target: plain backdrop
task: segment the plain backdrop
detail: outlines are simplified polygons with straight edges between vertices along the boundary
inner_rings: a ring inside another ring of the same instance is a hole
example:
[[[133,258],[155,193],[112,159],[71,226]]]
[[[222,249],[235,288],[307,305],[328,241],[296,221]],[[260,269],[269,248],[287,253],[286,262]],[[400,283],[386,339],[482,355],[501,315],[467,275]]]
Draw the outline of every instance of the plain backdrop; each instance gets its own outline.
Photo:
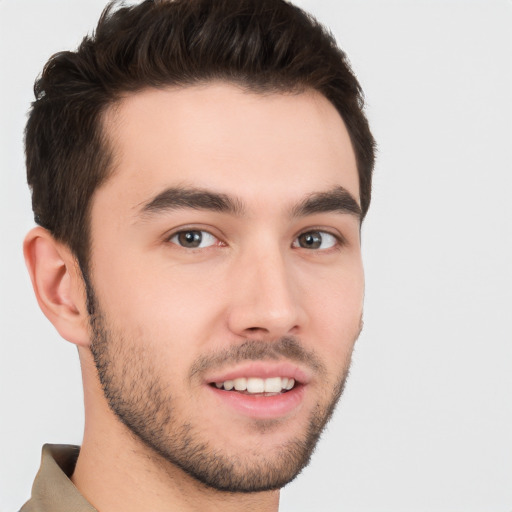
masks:
[[[370,122],[379,146],[372,207],[363,229],[363,246],[367,277],[365,329],[357,345],[351,375],[345,395],[308,468],[282,492],[281,511],[418,512],[512,512],[512,4],[511,0],[297,0],[331,28],[342,48],[346,50],[365,91]],[[33,224],[24,170],[22,136],[35,78],[52,52],[76,47],[82,36],[93,28],[106,0],[0,0],[0,470],[0,512],[16,511],[29,496],[43,442],[80,444],[83,422],[80,371],[75,347],[60,338],[36,305],[21,254],[22,237]]]

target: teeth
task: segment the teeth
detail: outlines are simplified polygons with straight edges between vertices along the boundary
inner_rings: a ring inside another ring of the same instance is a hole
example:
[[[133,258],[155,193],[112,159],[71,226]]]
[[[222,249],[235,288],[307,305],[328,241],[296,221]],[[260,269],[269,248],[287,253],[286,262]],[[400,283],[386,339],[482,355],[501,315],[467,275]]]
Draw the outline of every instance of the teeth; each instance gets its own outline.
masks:
[[[288,382],[286,388],[286,390],[290,390],[294,387],[295,383],[295,381],[292,377]]]
[[[265,379],[250,377],[248,378],[237,378],[233,380],[229,380],[222,382],[218,382],[214,383],[217,388],[229,391],[233,390],[240,391],[244,391],[255,394],[262,393],[279,393],[284,390],[289,391],[294,387],[296,381],[292,378],[282,377],[274,377]]]
[[[247,388],[247,379],[245,378],[236,378],[238,379],[234,379],[234,387],[236,391],[245,391]]]
[[[264,380],[264,382],[262,378],[262,380],[264,383],[264,391],[267,392],[280,393],[283,388],[282,380],[289,380],[287,379],[282,379],[278,377],[273,377],[275,378],[269,378]]]
[[[257,378],[250,378],[248,379],[247,380],[247,391],[250,393],[261,393],[265,391],[265,382],[263,379]]]

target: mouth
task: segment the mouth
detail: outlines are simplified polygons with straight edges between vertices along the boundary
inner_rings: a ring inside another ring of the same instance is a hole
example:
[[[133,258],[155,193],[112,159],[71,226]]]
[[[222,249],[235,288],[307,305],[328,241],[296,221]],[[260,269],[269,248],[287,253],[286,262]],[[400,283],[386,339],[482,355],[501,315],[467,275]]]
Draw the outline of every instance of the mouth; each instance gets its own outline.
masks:
[[[216,398],[218,407],[229,409],[236,414],[255,419],[276,419],[290,416],[296,413],[302,406],[307,388],[311,378],[309,372],[287,363],[268,364],[264,362],[254,362],[222,374],[212,375],[205,383]]]
[[[247,395],[260,396],[274,396],[289,392],[299,383],[292,378],[276,376],[267,378],[251,377],[240,377],[223,381],[210,383],[210,385],[220,390],[231,392],[235,392]]]

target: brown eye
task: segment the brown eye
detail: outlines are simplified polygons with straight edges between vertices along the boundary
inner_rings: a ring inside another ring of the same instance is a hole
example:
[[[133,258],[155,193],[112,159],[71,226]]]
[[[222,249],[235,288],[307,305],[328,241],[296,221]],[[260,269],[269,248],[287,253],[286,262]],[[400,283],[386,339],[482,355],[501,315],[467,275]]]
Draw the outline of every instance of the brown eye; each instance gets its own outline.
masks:
[[[317,249],[321,250],[328,249],[336,245],[337,241],[336,237],[326,232],[320,231],[311,231],[300,234],[296,239],[293,244],[294,247],[298,247],[308,249]]]
[[[181,231],[172,236],[169,241],[175,244],[185,248],[204,248],[215,244],[217,240],[214,236],[209,233],[205,231],[199,230],[184,230],[186,231]]]

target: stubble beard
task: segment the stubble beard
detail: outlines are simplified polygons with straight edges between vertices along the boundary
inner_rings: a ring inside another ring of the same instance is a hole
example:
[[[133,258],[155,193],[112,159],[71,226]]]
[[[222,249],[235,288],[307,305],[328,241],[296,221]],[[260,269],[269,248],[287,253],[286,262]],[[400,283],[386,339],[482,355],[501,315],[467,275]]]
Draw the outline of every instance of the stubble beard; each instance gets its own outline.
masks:
[[[329,399],[317,403],[301,435],[289,440],[271,453],[261,453],[256,446],[252,453],[234,456],[215,447],[215,440],[207,437],[200,427],[184,418],[174,407],[171,392],[159,378],[156,361],[157,354],[149,353],[144,342],[135,343],[109,329],[107,320],[100,309],[90,284],[87,291],[91,333],[92,337],[91,350],[105,396],[110,408],[137,440],[141,442],[155,454],[155,462],[165,461],[180,469],[208,488],[231,493],[249,493],[280,489],[295,478],[308,463],[325,426],[332,416],[335,407],[343,391],[348,373],[350,358],[338,380],[330,391]],[[265,343],[254,341],[246,341],[232,358],[236,359],[269,360],[291,355],[295,359],[302,357],[311,361],[312,353],[306,352],[295,338],[284,338],[273,343]],[[258,426],[264,436],[264,430],[277,427],[269,422],[261,421]],[[202,366],[207,366],[207,360],[202,360]]]

